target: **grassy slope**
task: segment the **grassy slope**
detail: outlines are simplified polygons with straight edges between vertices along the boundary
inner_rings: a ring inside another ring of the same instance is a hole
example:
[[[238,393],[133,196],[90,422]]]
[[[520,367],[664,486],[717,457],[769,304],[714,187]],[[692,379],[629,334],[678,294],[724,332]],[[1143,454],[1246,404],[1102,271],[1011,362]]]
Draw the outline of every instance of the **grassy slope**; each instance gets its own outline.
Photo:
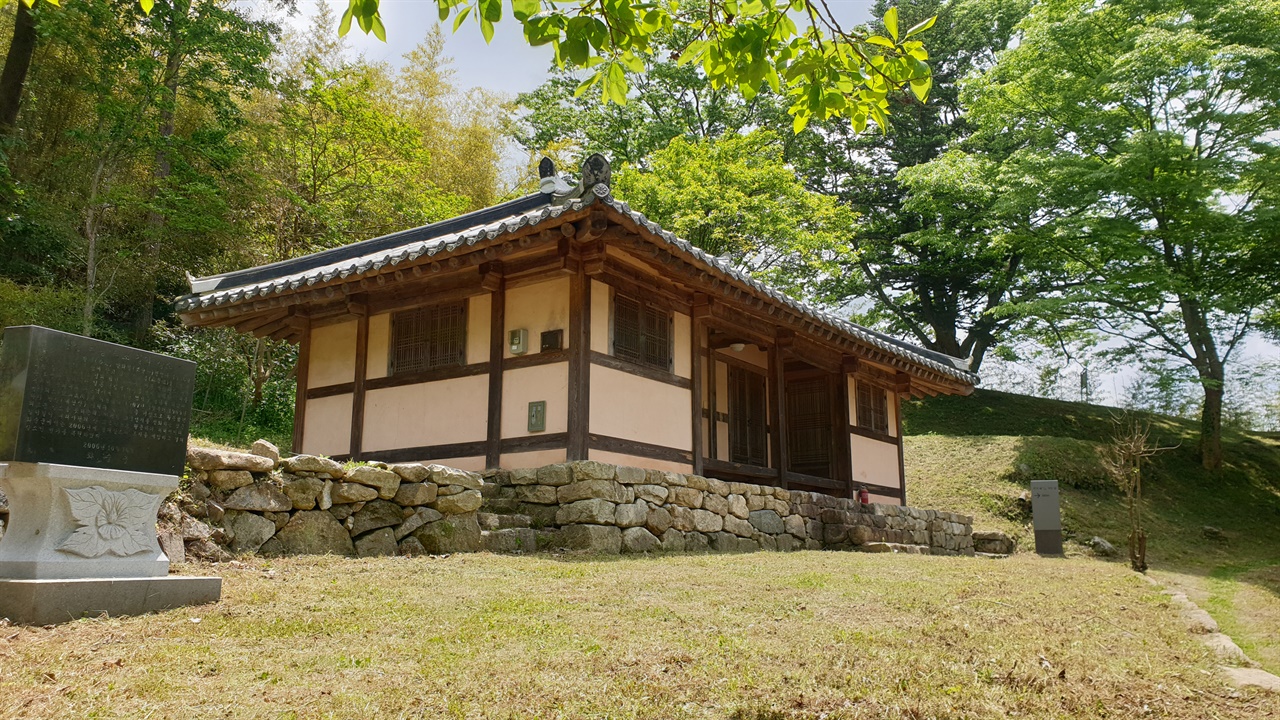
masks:
[[[1062,482],[1064,530],[1078,542],[1099,534],[1123,551],[1128,531],[1121,495],[1109,485],[1100,462],[1101,451],[1112,432],[1115,409],[980,390],[969,398],[943,397],[910,403],[904,414],[909,503],[920,506],[952,508],[974,514],[977,527],[1006,530],[1031,547],[1029,518],[1016,499],[1034,478],[1054,478]],[[1280,673],[1280,640],[1274,629],[1280,616],[1280,440],[1270,436],[1228,431],[1224,439],[1226,462],[1222,471],[1207,472],[1195,461],[1198,426],[1190,421],[1152,416],[1153,440],[1177,448],[1157,457],[1144,475],[1149,561],[1156,578],[1183,587],[1219,620],[1225,630],[1268,669]],[[1205,525],[1221,528],[1227,536],[1225,543],[1205,539],[1201,531]]]
[[[720,720],[807,720],[847,718],[1258,718],[1280,716],[1280,696],[1234,692],[1215,671],[1212,655],[1186,632],[1167,598],[1117,564],[1020,556],[1005,561],[920,556],[805,552],[636,558],[464,555],[441,558],[294,558],[219,567],[227,593],[220,604],[136,618],[83,620],[47,630],[28,628],[0,631],[0,717],[475,718],[714,718]]]

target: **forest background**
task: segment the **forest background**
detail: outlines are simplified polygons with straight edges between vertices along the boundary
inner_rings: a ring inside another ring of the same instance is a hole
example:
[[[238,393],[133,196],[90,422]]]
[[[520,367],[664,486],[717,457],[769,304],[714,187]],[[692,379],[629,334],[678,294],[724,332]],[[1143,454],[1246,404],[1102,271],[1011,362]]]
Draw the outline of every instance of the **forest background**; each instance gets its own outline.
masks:
[[[584,73],[553,67],[537,89],[514,95],[463,86],[445,48],[448,25],[394,26],[397,39],[416,32],[422,42],[397,62],[371,59],[337,34],[338,18],[329,6],[255,5],[217,0],[160,0],[145,14],[134,0],[69,0],[61,6],[9,4],[0,16],[7,70],[24,53],[31,63],[18,93],[0,79],[0,326],[35,323],[197,360],[196,433],[227,443],[290,437],[295,352],[290,346],[237,334],[183,329],[170,306],[194,277],[271,262],[446,218],[532,191],[533,163],[544,154],[570,173],[587,153],[602,152],[615,164],[615,193],[675,233],[802,298],[836,309],[860,323],[970,361],[989,387],[1054,397],[1095,401],[1201,419],[1203,464],[1221,463],[1221,426],[1280,431],[1280,369],[1275,348],[1280,251],[1280,5],[1113,0],[1101,6],[1055,0],[911,0],[895,3],[904,28],[938,16],[921,38],[929,52],[933,86],[926,102],[906,87],[891,98],[890,122],[857,133],[847,120],[816,118],[797,134],[786,90],[718,88],[700,67],[675,60],[691,39],[679,29],[657,36],[657,49],[629,78],[628,103],[604,104],[597,92],[577,93]],[[870,15],[882,19],[891,5],[880,1]],[[867,20],[869,30],[889,34],[883,22]]]

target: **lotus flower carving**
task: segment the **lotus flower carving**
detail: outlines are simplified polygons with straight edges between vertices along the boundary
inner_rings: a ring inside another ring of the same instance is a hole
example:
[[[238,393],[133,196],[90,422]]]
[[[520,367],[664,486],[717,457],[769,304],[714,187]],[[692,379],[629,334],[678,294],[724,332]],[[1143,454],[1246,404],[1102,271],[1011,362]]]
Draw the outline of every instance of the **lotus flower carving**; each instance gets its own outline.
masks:
[[[133,489],[113,491],[97,486],[78,489],[65,488],[71,512],[79,527],[59,546],[59,550],[87,557],[97,557],[108,553],[120,556],[128,556],[147,551],[155,538],[155,516],[161,497],[157,495],[149,494]]]

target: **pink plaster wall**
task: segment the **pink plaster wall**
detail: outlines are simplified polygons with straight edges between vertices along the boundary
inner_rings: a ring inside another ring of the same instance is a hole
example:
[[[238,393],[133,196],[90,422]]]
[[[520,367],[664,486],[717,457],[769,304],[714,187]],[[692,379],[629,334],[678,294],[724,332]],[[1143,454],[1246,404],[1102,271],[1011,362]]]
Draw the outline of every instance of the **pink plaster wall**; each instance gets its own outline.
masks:
[[[516,438],[530,435],[527,422],[528,406],[530,402],[545,400],[547,404],[547,419],[545,433],[567,432],[568,426],[568,362],[529,367],[505,371],[502,398],[502,416],[501,429],[503,438]]]
[[[467,331],[465,357],[465,362],[469,364],[473,363],[488,362],[490,355],[490,328],[492,317],[492,295],[487,293],[480,295],[476,295],[467,299]]]
[[[691,473],[693,467],[689,464],[677,463],[592,449],[589,452],[589,459],[600,462],[631,467],[635,467],[680,473]]]
[[[484,456],[471,456],[473,457],[453,458],[444,458],[435,460],[421,461],[424,464],[438,464],[457,469],[478,472],[482,471],[486,469],[486,460]]]
[[[366,369],[366,379],[382,378],[388,376],[388,365],[390,334],[390,313],[382,313],[369,317],[369,324]]]
[[[506,291],[506,306],[504,315],[506,331],[522,328],[528,330],[528,345],[530,353],[536,353],[540,347],[540,335],[543,331],[559,329],[564,330],[564,344],[566,348],[570,346],[569,327],[569,278],[557,278],[552,280],[510,288]],[[504,335],[504,357],[511,357],[510,351]],[[489,306],[485,305],[485,317],[486,328],[489,318]],[[488,357],[487,353],[475,361],[468,358],[468,362],[478,362]]]
[[[307,383],[311,388],[344,383],[353,382],[355,373],[355,352],[357,323],[354,319],[337,323],[313,327],[310,332],[310,344]]]
[[[503,469],[534,468],[552,464],[562,463],[566,461],[567,454],[565,449],[550,449],[546,450],[503,454],[500,459],[500,464]]]
[[[612,342],[611,329],[611,287],[599,281],[591,280],[591,350],[610,355]]]
[[[673,371],[675,375],[684,378],[691,378],[692,345],[691,328],[691,317],[685,314],[676,311],[673,315]]]
[[[890,487],[900,487],[898,456],[898,449],[896,445],[851,434],[850,441],[854,484],[872,484]]]
[[[362,450],[373,451],[442,444],[485,440],[487,436],[487,411],[488,375],[478,375],[434,382],[370,390],[366,391]]]
[[[350,447],[352,407],[353,398],[350,393],[346,394],[307,400],[305,406],[304,433],[301,452],[312,454],[333,455],[349,453]]]
[[[691,397],[689,390],[594,364],[590,369],[591,377],[590,406],[590,432],[684,450],[692,448]]]

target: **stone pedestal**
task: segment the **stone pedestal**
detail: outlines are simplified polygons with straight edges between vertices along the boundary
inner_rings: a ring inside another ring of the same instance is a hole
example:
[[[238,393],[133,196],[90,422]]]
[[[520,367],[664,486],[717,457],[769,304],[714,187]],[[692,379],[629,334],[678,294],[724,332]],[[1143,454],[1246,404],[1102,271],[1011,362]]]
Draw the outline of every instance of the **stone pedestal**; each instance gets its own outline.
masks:
[[[221,577],[204,577],[167,576],[155,578],[70,579],[62,580],[0,580],[0,616],[19,624],[48,625],[86,617],[134,615],[192,605],[218,602],[221,592]]]
[[[0,616],[16,621],[44,624],[105,612],[113,615],[134,614],[180,605],[216,601],[220,595],[221,578],[168,577],[169,562],[159,546],[155,526],[159,505],[179,485],[177,476],[42,463],[0,463],[0,489],[9,499],[10,521],[0,542]]]

